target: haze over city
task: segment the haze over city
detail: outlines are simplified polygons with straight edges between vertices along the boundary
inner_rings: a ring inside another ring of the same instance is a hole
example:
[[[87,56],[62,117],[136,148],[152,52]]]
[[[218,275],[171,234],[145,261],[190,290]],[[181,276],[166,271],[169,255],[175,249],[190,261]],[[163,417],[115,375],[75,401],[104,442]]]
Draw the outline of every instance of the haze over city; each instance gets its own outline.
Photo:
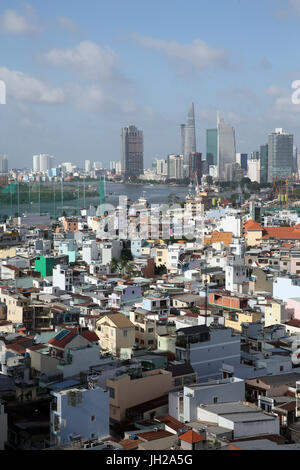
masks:
[[[110,160],[117,161],[121,160],[120,131],[122,126],[135,125],[144,133],[144,165],[149,167],[153,158],[165,158],[169,154],[181,152],[180,124],[185,121],[189,102],[194,101],[195,111],[197,150],[205,155],[205,129],[216,127],[218,109],[224,118],[235,130],[237,152],[250,153],[266,142],[268,133],[279,127],[294,135],[294,146],[299,144],[297,132],[300,106],[291,102],[291,83],[300,77],[298,61],[297,34],[300,16],[300,2],[296,0],[284,1],[264,0],[259,3],[234,0],[222,1],[190,1],[185,4],[176,0],[160,2],[155,0],[145,4],[133,0],[128,4],[117,0],[109,3],[73,0],[71,9],[69,1],[42,2],[35,0],[28,3],[20,1],[2,1],[0,13],[1,54],[0,77],[7,85],[7,105],[0,106],[1,128],[0,153],[8,155],[10,167],[32,167],[32,155],[43,153],[54,155],[56,162],[70,161],[82,166],[85,159],[103,162],[107,167]]]

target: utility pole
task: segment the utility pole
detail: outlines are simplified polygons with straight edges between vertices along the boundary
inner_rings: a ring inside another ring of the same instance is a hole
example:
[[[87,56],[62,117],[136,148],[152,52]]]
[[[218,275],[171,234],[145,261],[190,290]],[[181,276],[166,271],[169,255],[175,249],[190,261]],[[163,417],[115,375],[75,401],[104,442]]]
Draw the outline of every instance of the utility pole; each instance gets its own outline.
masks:
[[[53,182],[53,195],[54,211],[54,219],[56,219],[56,190],[55,179]]]
[[[63,177],[61,177],[61,201],[62,213],[62,215],[64,210],[63,207],[64,203],[63,192]]]
[[[20,204],[19,189],[19,180],[17,180],[17,215],[19,218],[20,214]]]

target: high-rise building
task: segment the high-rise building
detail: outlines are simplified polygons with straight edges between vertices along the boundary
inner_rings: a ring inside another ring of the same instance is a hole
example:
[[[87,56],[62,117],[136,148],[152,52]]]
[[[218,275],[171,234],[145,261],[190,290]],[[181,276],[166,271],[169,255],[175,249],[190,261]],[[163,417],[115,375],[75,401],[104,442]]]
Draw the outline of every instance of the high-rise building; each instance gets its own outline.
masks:
[[[143,132],[132,125],[121,128],[121,133],[122,155],[122,177],[127,178],[133,176],[138,176],[142,174],[144,170],[143,157]]]
[[[208,163],[208,166],[213,165],[217,165],[218,151],[218,129],[207,129],[206,132],[206,159]]]
[[[293,135],[287,132],[283,132],[283,128],[276,128],[274,132],[269,134],[268,139],[268,182],[272,182],[275,177],[280,176],[291,176],[293,169]]]
[[[88,173],[91,171],[91,161],[89,160],[85,160],[85,172]]]
[[[120,161],[116,162],[116,166],[115,171],[116,169],[116,174],[119,175],[122,173],[122,163],[123,162]]]
[[[180,125],[181,129],[181,144],[182,142],[181,148],[182,146],[181,150],[181,154],[184,155],[185,155],[185,124],[182,124]]]
[[[168,174],[168,165],[166,160],[162,159],[156,159],[156,174],[158,175],[167,176]]]
[[[190,153],[195,153],[196,151],[196,145],[195,124],[194,105],[195,104],[191,103],[188,113],[184,130],[181,127],[182,131],[182,135],[184,135],[184,154],[183,152],[184,158],[184,164],[188,166],[189,162],[189,157]]]
[[[260,182],[263,183],[267,183],[268,179],[268,144],[266,144],[260,146]]]
[[[198,182],[200,182],[202,177],[203,172],[202,165],[202,154],[197,152],[195,153],[190,153],[189,158],[189,178],[192,179],[198,179]]]
[[[247,163],[248,157],[247,153],[236,153],[236,161],[241,167],[243,169],[246,171],[247,171]]]
[[[253,182],[257,182],[260,183],[260,158],[250,158],[248,161],[248,171],[247,175],[249,179]]]
[[[183,179],[184,175],[183,174],[183,167],[184,159],[183,155],[169,155],[167,160],[168,164],[168,178],[171,179],[175,179],[179,180]]]
[[[218,114],[218,127],[217,125],[218,133],[218,156],[217,160],[218,172],[218,178],[222,179],[226,179],[225,165],[230,163],[235,163],[236,152],[235,137],[235,133],[233,127],[226,123],[223,118],[220,118]]]
[[[46,154],[41,154],[39,155],[34,155],[33,158],[33,171],[36,172],[42,172],[44,173],[54,167],[54,157],[50,155]]]
[[[294,146],[293,149],[293,170],[292,168],[293,173],[297,173],[298,171],[298,158],[297,160],[298,151],[297,147]]]
[[[6,155],[0,155],[0,173],[3,174],[7,174],[8,172],[8,159]]]

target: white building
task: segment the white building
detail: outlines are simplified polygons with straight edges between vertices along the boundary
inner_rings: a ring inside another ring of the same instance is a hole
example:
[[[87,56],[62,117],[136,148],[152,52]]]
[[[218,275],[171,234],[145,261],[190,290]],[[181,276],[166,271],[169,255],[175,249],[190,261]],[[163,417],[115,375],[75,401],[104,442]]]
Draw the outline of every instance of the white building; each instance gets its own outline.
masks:
[[[41,172],[45,173],[49,170],[54,167],[54,157],[50,155],[46,154],[41,154],[39,155],[34,155],[33,158],[33,172],[38,173],[36,172]]]
[[[252,182],[256,182],[260,183],[260,160],[258,159],[249,159],[248,162],[248,174],[247,172],[248,177]]]
[[[65,291],[70,291],[72,290],[73,280],[73,270],[71,269],[67,266],[58,265],[53,268],[53,287],[59,287],[60,290]]]
[[[53,446],[70,443],[72,438],[80,436],[82,439],[93,438],[103,438],[110,435],[109,426],[109,394],[100,387],[90,389],[82,388],[74,388],[51,393],[53,400],[51,407],[50,417],[51,433],[51,443]]]
[[[91,171],[91,161],[89,160],[85,160],[85,172],[88,173]]]
[[[94,261],[98,260],[99,256],[98,251],[96,240],[89,240],[83,243],[82,256],[82,260],[89,265],[93,261]]]
[[[183,422],[197,421],[197,407],[202,404],[225,403],[235,401],[245,401],[245,381],[234,377],[215,381],[202,382],[195,385],[185,386],[183,390],[169,393],[169,414],[176,419]]]

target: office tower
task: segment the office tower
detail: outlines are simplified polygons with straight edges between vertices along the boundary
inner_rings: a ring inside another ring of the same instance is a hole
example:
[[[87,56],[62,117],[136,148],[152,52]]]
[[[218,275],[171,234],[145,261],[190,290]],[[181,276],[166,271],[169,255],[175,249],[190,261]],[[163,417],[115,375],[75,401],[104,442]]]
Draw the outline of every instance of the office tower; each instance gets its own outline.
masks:
[[[206,132],[206,158],[208,165],[208,166],[213,165],[217,165],[218,149],[218,130],[216,129],[207,129]]]
[[[181,141],[182,143],[181,148],[182,146],[181,150],[181,154],[184,155],[185,155],[185,124],[182,124],[180,125],[181,129]]]
[[[91,171],[91,161],[89,160],[85,160],[85,172],[88,173]]]
[[[123,162],[120,161],[116,162],[116,166],[115,171],[116,169],[116,174],[119,175],[122,173],[122,163]]]
[[[248,157],[247,153],[236,153],[236,161],[241,167],[243,169],[247,172],[247,163]]]
[[[34,155],[33,158],[33,172],[39,172],[40,170],[40,156],[38,155]]]
[[[8,160],[6,155],[0,155],[0,173],[3,174],[7,174],[8,172]]]
[[[33,158],[33,172],[46,172],[50,169],[54,167],[54,157],[50,155],[46,154],[42,154],[38,155],[34,155]]]
[[[241,168],[240,164],[236,162],[232,162],[234,163],[226,163],[225,166],[225,181],[230,182],[241,182],[244,176],[245,170]]]
[[[292,174],[293,164],[293,135],[287,132],[283,132],[283,128],[276,128],[274,132],[269,134],[268,139],[268,182],[272,182],[275,177],[284,176],[289,176]]]
[[[253,182],[257,182],[260,183],[260,152],[258,151],[253,151],[255,152],[251,152],[250,157],[248,160],[248,170],[247,175],[249,179]]]
[[[190,153],[195,153],[196,151],[196,143],[195,126],[194,105],[195,104],[191,103],[188,113],[185,126],[184,129],[184,164],[187,165],[189,164],[189,157]]]
[[[198,179],[198,182],[200,182],[202,177],[203,172],[202,169],[202,154],[197,152],[193,153],[190,153],[189,158],[189,178],[192,179]]]
[[[268,144],[266,144],[260,146],[260,182],[263,183],[267,183],[268,179]]]
[[[156,173],[157,175],[166,176],[168,175],[168,168],[167,161],[163,159],[157,159],[156,162]]]
[[[293,149],[293,166],[292,171],[293,173],[297,173],[298,171],[298,162],[297,158],[298,152],[297,147],[294,146]]]
[[[127,178],[133,176],[138,176],[142,174],[144,170],[143,157],[143,132],[132,125],[121,128],[121,133],[122,155],[122,177]]]
[[[225,165],[229,163],[234,163],[236,154],[235,133],[233,127],[226,123],[223,118],[220,118],[218,114],[218,127],[217,125],[218,133],[218,156],[217,160],[218,172],[218,179],[226,179],[225,170]]]
[[[167,160],[168,164],[168,178],[171,179],[175,179],[179,180],[183,179],[183,167],[184,159],[183,155],[169,155]]]

